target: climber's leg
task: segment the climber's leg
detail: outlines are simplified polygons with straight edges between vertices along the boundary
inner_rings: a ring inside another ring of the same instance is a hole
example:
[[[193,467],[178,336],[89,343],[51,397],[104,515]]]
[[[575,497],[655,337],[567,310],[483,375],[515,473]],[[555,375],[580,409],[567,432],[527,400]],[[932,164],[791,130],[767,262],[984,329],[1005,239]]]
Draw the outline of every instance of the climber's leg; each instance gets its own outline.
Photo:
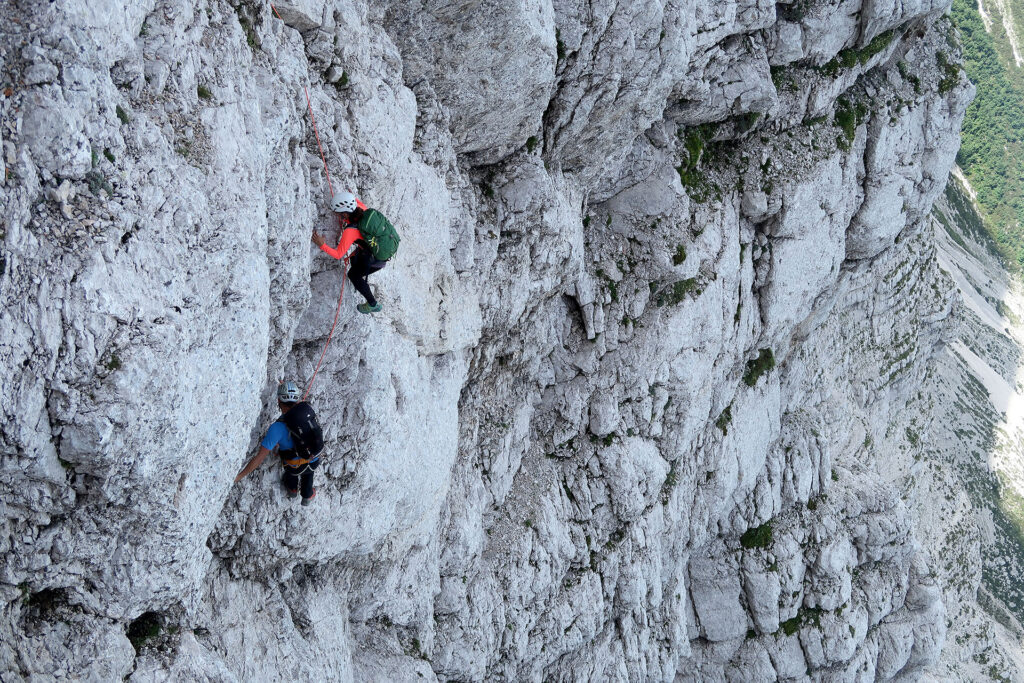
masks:
[[[283,467],[282,484],[288,492],[290,497],[299,489],[299,476],[298,469],[286,465]]]
[[[367,282],[368,275],[379,270],[384,267],[387,261],[379,261],[373,258],[369,251],[363,248],[357,248],[351,258],[348,276],[354,286],[364,298],[370,307],[377,307],[377,302]]]
[[[308,464],[301,474],[301,494],[304,499],[308,499],[312,497],[314,493],[313,482],[315,469],[321,464],[319,459]]]

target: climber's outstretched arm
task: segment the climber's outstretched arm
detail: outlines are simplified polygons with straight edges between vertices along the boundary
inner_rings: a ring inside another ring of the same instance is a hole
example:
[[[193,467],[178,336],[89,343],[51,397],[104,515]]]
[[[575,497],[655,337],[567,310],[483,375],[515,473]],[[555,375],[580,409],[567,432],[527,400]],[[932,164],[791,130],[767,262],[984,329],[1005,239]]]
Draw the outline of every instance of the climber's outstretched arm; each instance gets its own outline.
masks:
[[[261,465],[271,450],[261,446],[258,451],[255,457],[248,463],[244,469],[240,471],[234,480],[236,483],[256,469]]]
[[[312,234],[312,238],[315,244],[324,252],[336,259],[344,258],[352,245],[362,236],[358,229],[349,227],[345,229],[342,234],[340,242],[337,248],[333,248],[325,244],[323,237],[319,233],[314,230]]]

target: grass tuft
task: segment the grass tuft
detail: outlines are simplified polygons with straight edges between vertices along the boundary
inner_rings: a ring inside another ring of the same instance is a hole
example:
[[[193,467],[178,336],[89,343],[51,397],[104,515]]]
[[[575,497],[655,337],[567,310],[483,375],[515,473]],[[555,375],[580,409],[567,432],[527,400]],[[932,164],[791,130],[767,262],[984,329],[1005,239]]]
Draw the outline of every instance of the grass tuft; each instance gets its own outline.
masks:
[[[770,521],[756,527],[749,529],[741,535],[740,540],[741,546],[746,549],[765,548],[769,546],[773,540],[773,533]]]
[[[760,378],[775,367],[775,361],[773,353],[771,349],[761,349],[758,358],[748,361],[746,370],[743,376],[744,383],[751,387],[755,386]]]
[[[675,266],[681,265],[686,261],[687,253],[684,245],[680,244],[677,247],[672,259]]]
[[[728,432],[728,426],[731,422],[732,417],[731,412],[732,403],[723,410],[715,422],[716,425],[726,436]]]

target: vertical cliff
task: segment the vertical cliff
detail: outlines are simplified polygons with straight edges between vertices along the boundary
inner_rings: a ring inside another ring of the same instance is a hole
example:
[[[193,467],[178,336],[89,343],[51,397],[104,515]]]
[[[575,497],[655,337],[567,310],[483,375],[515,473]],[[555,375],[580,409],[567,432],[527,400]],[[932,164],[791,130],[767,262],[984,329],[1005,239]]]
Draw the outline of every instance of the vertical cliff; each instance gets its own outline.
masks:
[[[830,1],[446,3],[285,0],[274,4],[177,0],[132,3],[8,3],[0,45],[7,75],[3,112],[2,410],[2,675],[215,680],[656,680],[887,679],[915,676],[938,661],[947,628],[942,586],[915,530],[915,504],[892,462],[931,413],[912,402],[950,333],[956,291],[938,269],[929,211],[946,184],[971,87],[959,71],[957,41],[941,2]],[[231,480],[271,420],[275,383],[310,378],[330,328],[344,268],[309,245],[311,227],[337,237],[303,88],[307,88],[335,188],[346,186],[390,217],[403,235],[399,255],[372,279],[385,309],[374,317],[356,314],[351,289],[311,397],[325,427],[329,452],[310,508],[284,498],[273,466],[234,486]]]

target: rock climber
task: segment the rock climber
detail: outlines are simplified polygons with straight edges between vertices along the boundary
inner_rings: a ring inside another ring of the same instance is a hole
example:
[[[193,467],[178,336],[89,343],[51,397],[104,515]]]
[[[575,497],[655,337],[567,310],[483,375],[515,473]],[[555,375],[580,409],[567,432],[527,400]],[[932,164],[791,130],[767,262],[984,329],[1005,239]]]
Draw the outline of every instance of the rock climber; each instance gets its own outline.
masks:
[[[258,453],[235,478],[236,483],[259,467],[267,456],[276,448],[283,465],[282,483],[290,499],[301,493],[303,506],[309,505],[316,495],[316,489],[313,485],[314,472],[320,464],[320,455],[324,444],[322,431],[312,407],[306,402],[301,400],[301,392],[294,381],[286,381],[279,385],[277,391],[278,406],[282,414],[268,429],[260,445]]]
[[[383,307],[375,298],[367,281],[368,275],[383,268],[397,251],[400,239],[392,224],[379,212],[374,209],[363,209],[358,205],[356,197],[351,192],[341,191],[332,199],[331,209],[339,215],[345,226],[336,249],[327,246],[323,237],[314,229],[311,239],[321,250],[336,259],[343,258],[355,243],[356,250],[352,257],[348,277],[366,301],[356,306],[358,311],[365,314],[379,312]]]

